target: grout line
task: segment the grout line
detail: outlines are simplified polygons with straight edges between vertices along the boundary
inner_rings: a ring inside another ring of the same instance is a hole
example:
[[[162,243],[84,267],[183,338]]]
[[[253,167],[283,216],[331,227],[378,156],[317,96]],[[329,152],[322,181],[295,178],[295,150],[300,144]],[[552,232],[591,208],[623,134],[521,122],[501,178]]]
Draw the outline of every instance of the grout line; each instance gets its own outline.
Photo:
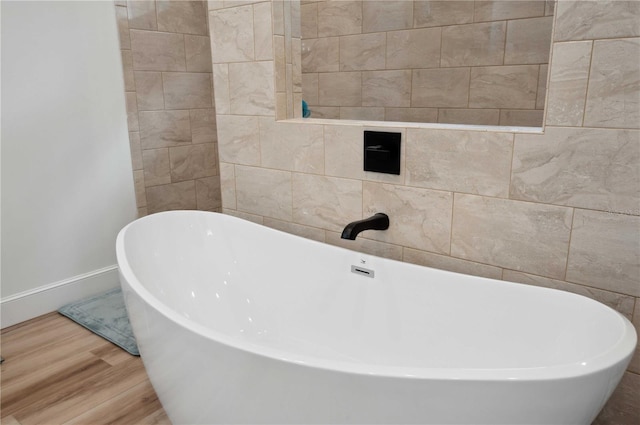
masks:
[[[584,127],[586,113],[587,113],[586,106],[587,108],[587,102],[589,90],[589,86],[591,85],[591,72],[593,64],[594,49],[595,45],[595,41],[591,39],[591,48],[589,65],[587,75],[587,87],[585,91],[584,98],[582,114],[581,127]]]
[[[511,193],[513,178],[513,164],[515,155],[516,135],[514,134],[512,135],[511,146],[511,158],[509,176],[508,189],[507,194],[507,198],[511,199]]]
[[[567,248],[567,256],[565,264],[565,269],[562,281],[567,281],[567,275],[570,255],[571,249],[571,245],[573,233],[573,229],[575,217],[575,212],[576,208],[573,208],[572,213],[571,220],[571,224],[569,230],[569,238]]]

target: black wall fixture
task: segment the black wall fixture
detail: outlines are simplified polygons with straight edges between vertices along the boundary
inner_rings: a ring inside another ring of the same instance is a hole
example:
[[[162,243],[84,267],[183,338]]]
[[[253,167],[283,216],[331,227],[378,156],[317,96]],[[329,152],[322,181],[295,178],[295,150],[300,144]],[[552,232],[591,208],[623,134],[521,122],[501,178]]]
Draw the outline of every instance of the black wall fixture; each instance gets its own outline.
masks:
[[[400,175],[400,160],[401,138],[401,133],[391,132],[364,131],[364,170],[383,173]]]

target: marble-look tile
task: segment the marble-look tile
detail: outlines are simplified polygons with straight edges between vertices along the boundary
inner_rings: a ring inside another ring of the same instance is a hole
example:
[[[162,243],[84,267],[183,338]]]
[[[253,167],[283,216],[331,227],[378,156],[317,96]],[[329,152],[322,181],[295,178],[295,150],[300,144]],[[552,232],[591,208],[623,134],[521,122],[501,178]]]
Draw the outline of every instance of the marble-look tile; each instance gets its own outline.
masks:
[[[262,3],[253,4],[254,14],[253,13],[254,22],[253,24],[254,28],[255,60],[273,60],[273,48],[272,43],[273,39],[272,22],[272,17],[271,2],[264,2]]]
[[[145,183],[144,178],[144,170],[133,170],[134,182],[134,186],[136,201],[136,206],[139,208],[143,208],[147,206],[146,193]]]
[[[302,89],[304,96],[304,100],[310,105],[315,105],[319,103],[318,94],[318,86],[319,88],[318,73],[306,73],[302,75]]]
[[[286,71],[286,66],[285,43],[283,36],[273,36],[273,47],[275,74],[276,92],[284,92],[287,90]]]
[[[302,68],[303,72],[335,72],[339,71],[339,37],[326,37],[328,38],[311,39],[302,41]]]
[[[225,214],[233,216],[238,218],[256,223],[262,225],[264,219],[261,215],[257,215],[244,212],[230,209],[223,208],[222,211]]]
[[[640,38],[605,40],[594,40],[591,67],[584,119],[584,126],[623,128],[640,128]],[[640,21],[640,12],[637,19]]]
[[[380,121],[384,120],[385,111],[385,107],[340,107],[340,114],[339,119],[346,120],[369,121]]]
[[[478,125],[499,125],[500,113],[500,109],[452,109],[442,108],[438,110],[437,122],[442,123]]]
[[[287,221],[291,221],[292,215],[292,177],[290,172],[242,166],[236,166],[236,186],[237,208],[241,211]]]
[[[219,163],[220,181],[220,186],[222,205],[225,208],[236,209],[236,201],[235,178],[235,165],[229,163],[221,162]]]
[[[128,131],[137,131],[140,129],[138,113],[136,97],[136,92],[126,92],[125,95],[127,118]]]
[[[154,0],[129,0],[127,3],[127,8],[129,23],[129,28],[147,30],[158,30],[157,22],[156,5]]]
[[[555,12],[555,8],[557,1],[558,0],[545,0],[545,16],[553,16]]]
[[[296,93],[302,93],[302,58],[301,60],[302,52],[302,43],[300,39],[292,39],[292,77],[293,91]]]
[[[188,210],[197,208],[195,185],[195,181],[192,180],[188,181],[156,186],[146,188],[147,204],[148,214],[164,211],[175,210]]]
[[[283,13],[284,32],[283,34],[284,36],[287,61],[289,63],[291,62],[290,57],[290,51],[291,53],[290,45],[292,38],[292,25],[291,8],[292,2],[285,1],[283,7],[284,15]]]
[[[608,290],[611,290],[636,297],[640,296],[640,283],[637,278],[640,274],[640,217],[604,212],[577,209],[575,212],[567,270],[566,280]]]
[[[164,110],[164,97],[162,79],[162,72],[135,71],[135,76],[136,90],[138,109],[142,111],[159,110]]]
[[[323,126],[304,123],[278,123],[271,117],[260,117],[260,133],[261,165],[265,167],[286,170],[318,174],[324,174],[324,157]]]
[[[362,77],[361,72],[340,72],[336,73],[319,73],[319,104],[325,106],[360,106],[362,98]]]
[[[442,30],[441,67],[493,65],[502,65],[504,56],[506,26],[506,22],[490,22],[444,27]]]
[[[196,194],[196,200],[198,210],[216,211],[222,207],[220,185],[220,176],[212,176],[196,180],[195,184]]]
[[[406,181],[408,185],[440,190],[477,194],[489,196],[507,197],[509,192],[509,182],[513,144],[513,135],[509,133],[496,133],[469,131],[434,130],[422,129],[408,129],[406,143],[407,157],[406,161],[407,173]]]
[[[504,64],[537,64],[549,62],[549,54],[551,47],[551,38],[553,21],[553,17],[538,17],[540,18],[521,19],[508,22],[505,49]]]
[[[336,107],[331,107],[313,106],[311,109],[311,118],[334,119],[340,119],[340,107],[334,106]]]
[[[131,50],[121,50],[122,58],[123,72],[125,92],[130,91],[135,91],[136,89],[133,68],[133,58]]]
[[[616,310],[631,320],[635,301],[633,297],[617,293],[567,282],[524,273],[505,269],[503,273],[503,280],[508,281],[561,290],[574,293],[588,297],[604,304]]]
[[[295,2],[291,2],[291,25],[292,29],[291,31],[292,39],[301,39],[301,15],[300,11],[301,3],[297,1]]]
[[[325,242],[325,231],[321,229],[316,228],[285,221],[265,217],[263,223],[265,226],[309,239],[321,242]]]
[[[635,353],[628,368],[629,371],[636,373],[640,373],[640,345],[637,345],[636,348]],[[640,329],[640,301],[636,300],[636,307],[632,319],[633,324],[636,329]]]
[[[119,44],[121,49],[131,49],[131,43],[129,31],[129,25],[126,7],[115,7],[116,15],[117,29],[118,27]]]
[[[284,0],[272,0],[272,15],[273,27],[274,35],[284,35]]]
[[[404,247],[403,250],[403,261],[423,266],[428,267],[476,276],[484,277],[494,279],[502,279],[502,269],[498,267],[477,263],[452,257]]]
[[[364,34],[345,36],[339,38],[339,47],[340,71],[372,70],[378,70],[385,69],[386,43],[386,33],[373,33],[369,34]]]
[[[276,120],[281,121],[279,120],[284,120],[288,119],[287,112],[287,93],[277,92],[276,95]]]
[[[318,37],[327,37],[361,33],[362,29],[362,1],[328,1],[318,3]]]
[[[559,279],[564,278],[570,235],[572,212],[570,208],[462,194],[455,194],[451,248],[451,255],[460,258],[511,269]]]
[[[140,119],[140,133],[142,149],[150,149],[173,146],[177,146],[183,143],[191,143],[191,135],[189,111],[183,110],[176,110],[174,111],[142,111],[139,113]]]
[[[213,63],[219,63],[243,61],[250,61],[254,60],[254,42],[253,9],[251,5],[210,11],[211,45]]]
[[[474,108],[497,108],[530,109],[535,108],[538,80],[539,65],[513,65],[511,66],[473,67],[471,71],[469,94],[469,107]]]
[[[341,232],[345,224],[362,218],[362,181],[306,174],[294,173],[292,185],[293,189],[293,221],[300,224]]]
[[[439,68],[440,62],[441,28],[425,28],[400,31],[387,32],[386,67],[390,69],[415,68]]]
[[[230,106],[229,81],[229,73],[228,64],[213,64],[212,68],[213,72],[214,88],[214,99],[216,111],[219,114],[230,114],[231,111]]]
[[[618,386],[613,393],[611,397],[592,425],[609,425],[613,424],[630,425],[634,425],[640,423],[640,405],[638,402],[638,395],[640,392],[640,375],[628,372],[625,372]]]
[[[140,141],[140,132],[129,132],[129,138],[131,154],[132,164],[132,170],[142,170],[143,166],[142,157],[142,153]]]
[[[174,182],[204,178],[213,176],[218,174],[216,147],[214,143],[207,143],[203,144],[198,144],[174,147],[169,148],[170,167],[171,181]]]
[[[211,77],[209,73],[162,73],[165,109],[189,109],[208,108],[212,107],[212,96]]]
[[[504,126],[512,126],[535,127],[542,127],[544,112],[543,110],[520,110],[504,109],[500,111],[500,120],[499,125]]]
[[[412,84],[412,93],[411,106],[416,107],[468,107],[469,88],[470,68],[441,68],[439,69],[421,69],[413,71]]]
[[[541,64],[539,69],[538,84],[536,100],[536,109],[544,110],[545,106],[547,86],[548,74],[548,64]]]
[[[274,67],[273,61],[263,61],[265,62],[233,63],[229,63],[229,76],[230,108],[232,114],[237,114],[275,116],[275,104]]]
[[[414,28],[429,27],[435,27],[460,24],[473,23],[474,1],[448,1],[414,0]]]
[[[157,23],[159,31],[174,32],[199,35],[208,35],[207,20],[207,13],[205,5],[203,1],[178,1],[156,0]]]
[[[192,137],[192,143],[202,143],[217,142],[217,130],[215,113],[215,109],[195,109],[189,111],[190,115],[190,122]]]
[[[286,115],[287,119],[290,119],[294,117],[293,100],[293,94],[292,87],[288,86],[286,94],[286,108],[287,112]],[[291,68],[290,64],[287,64],[287,69]],[[290,82],[290,75],[286,76]]]
[[[260,142],[259,117],[248,116],[217,115],[218,144],[220,161],[248,165],[260,165]]]
[[[318,38],[318,3],[308,3],[306,4],[301,4],[301,31],[302,39]]]
[[[145,186],[154,186],[171,183],[170,167],[169,160],[169,153],[167,148],[163,148],[159,149],[148,149],[142,151]]]
[[[409,70],[390,70],[386,71],[364,71],[362,74],[362,106],[406,107],[409,107],[411,102],[411,82],[412,72]]]
[[[402,261],[402,247],[400,246],[373,240],[360,236],[355,240],[346,240],[341,238],[341,233],[326,231],[325,233],[326,243],[336,246],[365,254],[374,255],[379,257],[392,259],[398,261]]]
[[[438,108],[401,108],[385,107],[385,121],[407,122],[430,123],[437,122],[438,114]]]
[[[189,72],[212,72],[212,66],[210,40],[208,36],[188,35],[184,35],[186,62],[186,70]]]
[[[363,16],[362,27],[362,33],[379,32],[408,29],[413,28],[413,2],[400,0],[389,0],[385,1],[364,1],[362,5],[362,12]]]
[[[363,213],[366,217],[382,211],[390,216],[390,225],[388,231],[366,231],[362,233],[363,237],[413,248],[440,253],[448,254],[450,249],[451,217],[453,196],[451,192],[435,191],[426,189],[372,182],[363,182]]]
[[[133,66],[134,70],[147,71],[185,71],[186,69],[184,38],[182,34],[165,33],[136,30],[130,30],[132,51],[133,53]]]
[[[475,1],[474,19],[476,22],[483,21],[491,21],[526,18],[531,17],[544,16],[545,12],[545,2],[538,0],[494,0],[490,1]]]
[[[578,126],[582,125],[589,74],[589,68],[591,60],[592,41],[583,41],[579,42],[572,42],[554,43],[553,50],[553,64],[549,78],[546,125]]]
[[[601,0],[597,1],[559,1],[555,9],[556,21],[554,35],[554,41],[585,40],[640,36],[640,2],[634,1]]]
[[[325,169],[325,174],[329,176],[358,179],[364,179],[364,169],[360,166],[354,166],[355,163],[359,165],[363,163],[363,151],[362,144],[364,128],[360,125],[346,126],[340,126],[326,125],[324,129]]]
[[[545,135],[533,135],[517,134],[515,140],[513,166],[510,196],[516,199],[639,215],[640,195],[640,170],[637,165],[640,160],[640,131],[546,127]]]

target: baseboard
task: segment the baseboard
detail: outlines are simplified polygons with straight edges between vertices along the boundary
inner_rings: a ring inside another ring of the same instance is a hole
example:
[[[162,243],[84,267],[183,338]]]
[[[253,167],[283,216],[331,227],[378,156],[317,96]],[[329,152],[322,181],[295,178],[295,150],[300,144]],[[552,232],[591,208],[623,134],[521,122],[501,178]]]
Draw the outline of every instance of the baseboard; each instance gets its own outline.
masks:
[[[10,296],[0,300],[0,327],[4,328],[41,315],[55,311],[62,306],[69,303],[119,286],[118,266],[114,265],[87,273]]]

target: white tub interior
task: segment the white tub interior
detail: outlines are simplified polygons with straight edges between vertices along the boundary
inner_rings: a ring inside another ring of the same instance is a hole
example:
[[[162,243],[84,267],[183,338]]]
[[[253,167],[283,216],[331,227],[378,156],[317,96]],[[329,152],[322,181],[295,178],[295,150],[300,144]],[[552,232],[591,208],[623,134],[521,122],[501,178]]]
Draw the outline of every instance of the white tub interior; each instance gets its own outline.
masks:
[[[428,374],[430,370],[450,375],[452,370],[500,370],[515,377],[528,370],[544,377],[538,370],[569,365],[572,370],[587,369],[610,351],[628,330],[622,317],[607,307],[588,298],[560,291],[463,275],[396,262],[306,240],[229,216],[191,211],[189,220],[168,220],[153,216],[145,218],[145,225],[127,228],[125,247],[130,267],[137,280],[159,303],[159,308],[177,315],[207,336],[242,349],[256,350],[288,360],[323,367],[330,363],[352,365],[356,370],[376,373],[390,368],[406,376]],[[375,278],[352,274],[351,265],[359,265],[375,271]],[[173,212],[176,218],[187,212]]]

